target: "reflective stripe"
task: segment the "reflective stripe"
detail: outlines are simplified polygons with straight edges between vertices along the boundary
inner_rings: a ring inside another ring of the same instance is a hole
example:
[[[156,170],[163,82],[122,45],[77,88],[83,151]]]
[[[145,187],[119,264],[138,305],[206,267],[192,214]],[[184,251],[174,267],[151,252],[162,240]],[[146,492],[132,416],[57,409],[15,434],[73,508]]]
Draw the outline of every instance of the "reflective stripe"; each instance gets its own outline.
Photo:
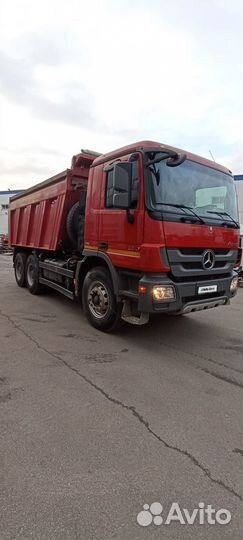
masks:
[[[135,251],[125,250],[120,249],[118,250],[113,249],[109,249],[107,250],[101,251],[109,255],[117,255],[133,257],[139,258],[140,257],[140,253]],[[98,246],[94,246],[86,245],[84,247],[85,250],[96,251],[100,251],[98,248]]]

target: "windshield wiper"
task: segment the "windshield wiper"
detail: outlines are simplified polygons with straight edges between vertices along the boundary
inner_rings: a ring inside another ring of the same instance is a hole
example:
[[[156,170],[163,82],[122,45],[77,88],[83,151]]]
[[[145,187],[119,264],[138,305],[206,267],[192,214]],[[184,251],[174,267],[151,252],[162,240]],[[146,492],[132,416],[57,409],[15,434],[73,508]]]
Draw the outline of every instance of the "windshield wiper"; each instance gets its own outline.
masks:
[[[173,206],[171,207],[179,208],[183,209],[185,214],[189,217],[190,217],[190,214],[187,214],[185,211],[185,209],[190,210],[195,217],[203,224],[205,225],[205,221],[194,211],[192,207],[185,205],[181,204],[167,203],[154,203],[158,205]]]
[[[227,216],[231,221],[231,222],[235,224],[236,228],[238,228],[239,230],[240,226],[239,225],[230,214],[224,211],[225,212],[213,211],[207,211],[207,213],[215,214],[221,216]]]

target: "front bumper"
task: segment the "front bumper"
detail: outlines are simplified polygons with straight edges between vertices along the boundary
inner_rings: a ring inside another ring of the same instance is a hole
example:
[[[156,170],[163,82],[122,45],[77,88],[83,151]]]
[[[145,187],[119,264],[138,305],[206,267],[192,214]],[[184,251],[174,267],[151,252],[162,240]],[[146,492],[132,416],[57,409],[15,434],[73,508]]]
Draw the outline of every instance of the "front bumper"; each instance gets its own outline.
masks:
[[[182,282],[174,282],[164,274],[158,274],[144,275],[139,282],[139,287],[146,287],[146,294],[139,294],[138,301],[138,311],[141,313],[187,313],[197,311],[228,304],[231,298],[235,296],[236,292],[230,292],[230,285],[233,277],[237,276],[235,271],[228,277],[220,278],[202,281]],[[175,291],[175,300],[163,301],[154,301],[152,292],[154,287],[160,285],[166,285],[173,286]],[[199,287],[207,287],[213,285],[217,285],[217,292],[202,294],[198,294]]]

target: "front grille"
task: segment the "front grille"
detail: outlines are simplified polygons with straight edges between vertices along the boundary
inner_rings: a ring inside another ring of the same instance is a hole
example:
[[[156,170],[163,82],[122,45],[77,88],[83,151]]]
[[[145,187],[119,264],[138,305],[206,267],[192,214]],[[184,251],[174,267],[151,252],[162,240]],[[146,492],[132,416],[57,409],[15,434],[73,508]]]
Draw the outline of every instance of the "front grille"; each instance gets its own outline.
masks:
[[[230,275],[236,263],[237,259],[238,250],[218,248],[212,250],[215,256],[215,261],[212,269],[204,269],[202,264],[203,254],[207,248],[169,248],[167,251],[167,255],[170,266],[172,278],[176,281],[188,281],[195,278],[198,280],[207,280],[225,277]]]
[[[183,265],[184,268],[187,269],[195,269],[200,268],[200,263],[196,262],[184,262]],[[226,262],[224,263],[220,261],[215,261],[214,268],[224,268],[227,263]]]

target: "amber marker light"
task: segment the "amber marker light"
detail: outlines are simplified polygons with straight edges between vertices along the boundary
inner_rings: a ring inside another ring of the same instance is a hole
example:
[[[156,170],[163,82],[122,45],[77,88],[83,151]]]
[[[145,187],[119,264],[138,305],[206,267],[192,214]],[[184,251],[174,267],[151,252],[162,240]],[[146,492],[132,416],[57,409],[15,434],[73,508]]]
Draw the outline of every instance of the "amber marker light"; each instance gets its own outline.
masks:
[[[147,287],[140,285],[138,289],[139,294],[146,294],[147,292]]]

